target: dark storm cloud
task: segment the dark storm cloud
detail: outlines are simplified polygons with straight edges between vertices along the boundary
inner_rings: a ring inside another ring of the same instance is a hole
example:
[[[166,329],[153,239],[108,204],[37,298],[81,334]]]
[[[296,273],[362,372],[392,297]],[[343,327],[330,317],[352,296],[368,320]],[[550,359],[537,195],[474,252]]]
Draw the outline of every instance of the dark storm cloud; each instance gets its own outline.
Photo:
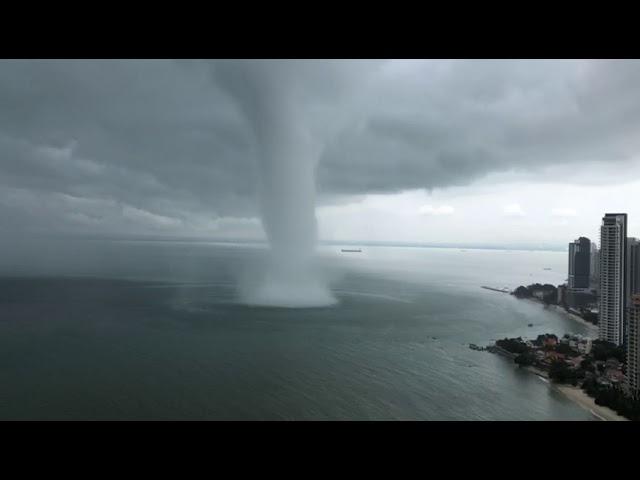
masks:
[[[490,62],[470,61],[425,63],[398,74],[377,86],[378,99],[368,109],[362,123],[344,131],[336,142],[326,148],[321,164],[320,179],[325,188],[343,193],[376,191],[385,192],[410,188],[428,188],[464,185],[491,172],[510,171],[535,171],[549,165],[594,162],[603,166],[638,159],[640,116],[640,63],[611,61],[591,62],[569,61]]]
[[[117,202],[121,208],[129,206],[160,215],[178,215],[201,212],[212,217],[229,212],[252,210],[253,183],[251,158],[248,154],[252,140],[234,107],[212,82],[208,70],[196,64],[164,61],[77,61],[15,62],[0,62],[0,173],[0,187],[23,190],[23,195],[36,199],[51,194],[67,194],[82,198]]]
[[[226,229],[236,216],[238,228],[246,228],[246,218],[258,214],[256,183],[256,134],[248,120],[253,101],[236,102],[221,84],[220,63],[193,61],[0,61],[0,212],[3,229],[33,228],[90,232],[133,231],[189,231]],[[586,160],[596,167],[616,164],[617,169],[637,160],[640,138],[640,62],[633,61],[460,61],[448,62],[264,61],[256,63],[253,75],[291,90],[301,122],[305,124],[319,153],[318,182],[320,201],[347,195],[464,185],[495,171],[536,172],[554,164],[572,165]],[[241,78],[226,80],[237,83],[242,96]]]

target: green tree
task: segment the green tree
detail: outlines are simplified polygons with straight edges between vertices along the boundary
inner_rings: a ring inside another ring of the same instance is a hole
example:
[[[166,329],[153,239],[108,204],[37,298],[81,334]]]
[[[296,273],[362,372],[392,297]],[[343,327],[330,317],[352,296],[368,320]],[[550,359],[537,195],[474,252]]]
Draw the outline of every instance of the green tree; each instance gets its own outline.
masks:
[[[535,355],[531,352],[526,352],[518,355],[514,360],[515,363],[521,366],[526,366],[533,365],[535,362]]]
[[[519,286],[514,290],[513,294],[518,298],[528,298],[532,296],[530,290],[523,286]]]
[[[577,356],[579,352],[577,352],[570,347],[569,344],[565,343],[558,343],[555,349],[558,353],[561,353],[565,355],[573,356]]]
[[[596,360],[605,361],[611,358],[615,358],[623,364],[626,360],[626,353],[623,346],[617,346],[613,343],[601,340],[594,340],[592,345],[591,356]]]
[[[582,360],[579,367],[588,372],[595,372],[595,368],[593,362],[590,358],[586,358]]]
[[[569,383],[577,386],[577,380],[578,380],[576,372],[570,368],[564,361],[560,360],[554,360],[551,364],[549,370],[549,377],[553,380],[559,383]]]

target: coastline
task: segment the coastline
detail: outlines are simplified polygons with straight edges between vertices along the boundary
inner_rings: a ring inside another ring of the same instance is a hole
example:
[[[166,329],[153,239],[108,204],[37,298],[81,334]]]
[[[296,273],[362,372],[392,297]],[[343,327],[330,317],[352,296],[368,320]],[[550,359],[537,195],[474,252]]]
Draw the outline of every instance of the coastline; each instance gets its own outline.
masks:
[[[561,393],[568,399],[582,408],[588,411],[595,417],[601,421],[628,421],[630,420],[620,415],[612,409],[608,407],[599,405],[595,403],[595,399],[591,397],[579,387],[571,385],[554,383],[549,377],[548,373],[545,371],[530,365],[531,366],[516,366],[538,377],[547,384],[549,388]],[[495,352],[508,358],[514,358],[510,355],[505,355],[500,347]]]
[[[564,315],[568,318],[572,320],[581,324],[589,329],[589,334],[597,338],[599,333],[598,326],[586,321],[583,318],[568,311],[559,305],[554,304],[546,305],[541,301],[537,299],[533,298],[518,299],[521,300],[526,300],[543,306],[543,308],[547,308],[560,314]]]
[[[588,411],[601,420],[606,421],[629,421],[628,419],[620,415],[609,407],[598,405],[596,404],[594,399],[586,394],[583,390],[578,387],[570,385],[557,384],[549,383],[553,388],[563,394],[572,401]]]
[[[548,383],[550,383],[548,373],[533,366],[529,365],[530,366],[526,366],[520,367],[524,369],[525,369],[531,373],[532,373],[547,380]]]
[[[597,326],[585,320],[581,317],[570,312],[569,312],[562,307],[558,305],[549,305],[549,309],[550,308],[557,312],[565,315],[569,318],[587,327],[592,335],[593,335],[597,338],[599,331]]]
[[[540,377],[548,384],[550,388],[560,392],[573,402],[589,412],[601,421],[630,421],[627,419],[608,407],[595,404],[595,399],[591,397],[580,388],[572,385],[558,384],[551,381],[548,376],[548,373],[533,366],[521,367],[527,370],[527,371]]]
[[[555,383],[548,379],[547,373],[534,367],[526,367],[530,372],[544,378],[548,383],[549,387],[561,393],[567,398],[584,409],[588,411],[595,417],[602,421],[629,421],[629,419],[620,415],[615,411],[608,407],[599,405],[595,403],[595,399],[591,397],[579,387],[571,385]],[[599,331],[598,326],[591,323],[579,316],[568,311],[560,305],[549,305],[550,308],[556,312],[564,315],[568,318],[583,325],[588,328],[589,335],[598,338]]]

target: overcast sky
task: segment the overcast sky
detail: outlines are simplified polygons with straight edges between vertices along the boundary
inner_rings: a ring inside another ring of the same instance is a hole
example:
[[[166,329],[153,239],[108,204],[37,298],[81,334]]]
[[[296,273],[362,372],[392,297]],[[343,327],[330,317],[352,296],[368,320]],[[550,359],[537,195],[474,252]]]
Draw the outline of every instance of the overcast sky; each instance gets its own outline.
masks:
[[[281,61],[267,66],[283,74],[264,81],[285,81],[319,158],[317,169],[317,213],[321,240],[333,240],[514,245],[563,245],[582,234],[597,240],[600,218],[605,211],[629,212],[629,235],[640,235],[640,61],[409,61],[339,61]],[[263,238],[257,202],[256,138],[243,111],[220,83],[216,61],[77,61],[0,61],[0,234],[157,235],[211,238]]]

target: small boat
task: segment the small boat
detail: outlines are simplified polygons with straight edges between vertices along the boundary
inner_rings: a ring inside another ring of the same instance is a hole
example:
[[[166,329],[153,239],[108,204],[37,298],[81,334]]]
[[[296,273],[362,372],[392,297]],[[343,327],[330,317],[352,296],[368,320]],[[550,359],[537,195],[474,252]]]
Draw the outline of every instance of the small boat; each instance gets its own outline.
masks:
[[[533,325],[534,324],[530,323],[526,326],[531,327],[533,327]]]
[[[544,268],[543,269],[543,270],[547,270],[548,271],[552,270],[552,268],[546,267]]]
[[[341,249],[341,252],[348,253],[360,253],[361,251],[361,249]]]

